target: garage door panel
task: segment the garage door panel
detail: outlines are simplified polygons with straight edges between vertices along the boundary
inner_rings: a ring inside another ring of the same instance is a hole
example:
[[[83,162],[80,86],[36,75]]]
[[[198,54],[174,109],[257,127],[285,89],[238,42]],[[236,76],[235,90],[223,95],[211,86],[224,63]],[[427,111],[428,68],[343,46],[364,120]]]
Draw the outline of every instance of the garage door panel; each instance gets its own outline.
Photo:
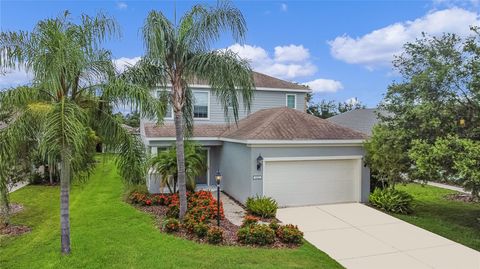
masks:
[[[306,161],[277,161],[265,162],[264,195],[273,197],[282,206],[291,206],[308,205],[329,203],[350,202],[356,201],[355,188],[355,182],[359,163],[358,160],[308,160]]]

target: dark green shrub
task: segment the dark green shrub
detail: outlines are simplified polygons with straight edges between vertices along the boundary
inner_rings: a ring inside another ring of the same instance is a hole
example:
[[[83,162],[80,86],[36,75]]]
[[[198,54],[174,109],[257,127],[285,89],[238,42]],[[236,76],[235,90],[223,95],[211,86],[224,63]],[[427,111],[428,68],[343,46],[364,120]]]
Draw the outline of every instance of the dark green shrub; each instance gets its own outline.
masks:
[[[388,212],[403,214],[408,214],[413,211],[412,207],[413,197],[409,194],[403,191],[400,191],[392,188],[382,189],[377,189],[370,195],[369,200],[372,205],[378,208]]]
[[[237,241],[243,244],[258,245],[262,246],[267,245],[274,243],[275,239],[275,232],[267,225],[263,224],[259,225],[258,223],[254,225],[247,226],[240,228],[237,232]]]
[[[166,212],[166,216],[170,218],[178,218],[179,216],[179,206],[177,205],[171,205],[168,207],[168,211]]]
[[[269,225],[269,226],[272,230],[277,231],[280,226],[279,222],[277,220],[273,220]]]
[[[164,220],[162,225],[162,229],[166,232],[170,233],[178,231],[180,227],[180,224],[178,220],[174,218],[168,218]]]
[[[208,232],[209,228],[209,226],[207,224],[203,223],[199,223],[194,226],[194,231],[196,235],[200,238],[202,238],[206,236]]]
[[[251,214],[265,218],[271,218],[275,217],[278,206],[277,202],[272,198],[268,197],[262,197],[256,196],[255,198],[249,197],[246,202],[246,205],[247,209]]]
[[[260,219],[254,216],[248,215],[246,215],[243,220],[241,227],[244,227],[252,225],[257,224],[259,220]]]
[[[282,226],[278,227],[277,231],[276,232],[277,237],[283,242],[286,243],[299,244],[302,242],[303,236],[303,232],[300,231],[297,226],[290,224],[289,224]]]
[[[209,229],[207,233],[207,241],[211,244],[219,244],[223,242],[223,231],[221,228],[214,226]]]

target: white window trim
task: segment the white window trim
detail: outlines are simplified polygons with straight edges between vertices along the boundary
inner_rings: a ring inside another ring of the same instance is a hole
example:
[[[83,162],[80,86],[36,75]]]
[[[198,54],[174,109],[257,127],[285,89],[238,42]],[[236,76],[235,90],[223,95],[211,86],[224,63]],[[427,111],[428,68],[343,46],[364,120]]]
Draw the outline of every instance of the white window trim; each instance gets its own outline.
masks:
[[[173,106],[170,104],[169,103],[171,110],[171,117],[164,117],[164,119],[168,120],[172,120],[174,119],[174,115]],[[167,89],[161,90],[163,89],[157,89],[155,93],[157,99],[161,97],[160,96],[159,92],[164,91],[171,92],[171,90]]]
[[[195,92],[202,93],[207,93],[207,118],[205,118],[193,117],[194,120],[205,121],[211,120],[210,119],[210,111],[211,107],[210,100],[210,91],[198,90],[192,90],[192,93],[197,93]],[[192,115],[194,112],[192,109]],[[194,103],[193,105],[195,105]],[[193,107],[191,108],[193,109]]]
[[[294,109],[298,108],[297,107],[297,105],[296,101],[297,103],[297,98],[296,94],[286,94],[286,102],[285,104],[287,108],[288,106],[288,97],[290,96],[294,96],[295,100],[294,101]]]

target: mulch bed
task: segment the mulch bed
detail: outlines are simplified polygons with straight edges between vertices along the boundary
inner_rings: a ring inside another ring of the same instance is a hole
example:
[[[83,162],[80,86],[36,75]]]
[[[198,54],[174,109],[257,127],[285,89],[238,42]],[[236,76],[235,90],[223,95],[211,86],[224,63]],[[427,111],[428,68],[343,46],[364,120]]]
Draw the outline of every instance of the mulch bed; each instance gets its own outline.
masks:
[[[9,225],[9,226],[1,228],[0,229],[0,234],[2,235],[11,236],[15,236],[23,234],[31,231],[31,228],[27,226],[21,225]]]
[[[479,203],[480,201],[477,199],[473,198],[470,194],[460,193],[456,193],[454,194],[450,194],[445,196],[446,199],[450,200],[463,202],[470,203]]]
[[[253,246],[240,244],[237,240],[237,232],[240,227],[233,224],[227,219],[225,218],[221,220],[220,225],[223,231],[224,239],[223,243],[219,245],[230,246],[240,246],[259,247],[261,246]],[[159,205],[145,206],[135,205],[136,208],[142,211],[152,215],[155,217],[158,229],[161,230],[162,223],[166,216],[168,209],[166,206],[157,206]],[[170,234],[186,239],[200,243],[208,244],[206,238],[199,238],[194,234],[189,233],[187,230],[181,227],[179,231]],[[299,245],[291,244],[286,244],[276,239],[272,245],[267,246],[263,246],[262,248],[297,248]],[[212,220],[210,224],[212,226],[216,226],[217,224],[216,220]],[[266,222],[271,220],[266,219],[265,218]]]

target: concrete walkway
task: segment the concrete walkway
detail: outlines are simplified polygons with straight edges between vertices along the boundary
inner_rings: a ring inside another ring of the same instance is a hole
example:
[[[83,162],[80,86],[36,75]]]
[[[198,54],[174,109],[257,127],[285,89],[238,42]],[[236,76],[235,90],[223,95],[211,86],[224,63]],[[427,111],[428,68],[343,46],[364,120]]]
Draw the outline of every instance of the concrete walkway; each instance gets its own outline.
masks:
[[[221,192],[220,199],[223,204],[224,213],[226,218],[232,223],[235,225],[240,226],[242,223],[243,219],[245,215],[245,210],[234,201],[227,195],[225,193]],[[217,193],[218,192],[214,191],[212,193],[215,198],[217,197]]]
[[[480,269],[480,252],[474,250],[381,212],[362,204],[352,203],[278,209],[277,218],[283,222],[296,224],[304,233],[305,239],[329,255],[347,268],[358,269],[382,269],[386,268],[393,269],[413,269],[434,268],[449,269],[453,268],[470,269]]]
[[[28,185],[29,184],[28,181],[24,181],[22,182],[18,182],[12,186],[10,186],[9,194],[10,193],[11,193]]]
[[[461,187],[459,187],[446,184],[435,182],[428,181],[426,184],[432,186],[438,187],[441,188],[455,191],[467,194],[469,194],[471,193],[466,191]],[[425,182],[420,182],[420,180],[418,183],[422,184]]]

